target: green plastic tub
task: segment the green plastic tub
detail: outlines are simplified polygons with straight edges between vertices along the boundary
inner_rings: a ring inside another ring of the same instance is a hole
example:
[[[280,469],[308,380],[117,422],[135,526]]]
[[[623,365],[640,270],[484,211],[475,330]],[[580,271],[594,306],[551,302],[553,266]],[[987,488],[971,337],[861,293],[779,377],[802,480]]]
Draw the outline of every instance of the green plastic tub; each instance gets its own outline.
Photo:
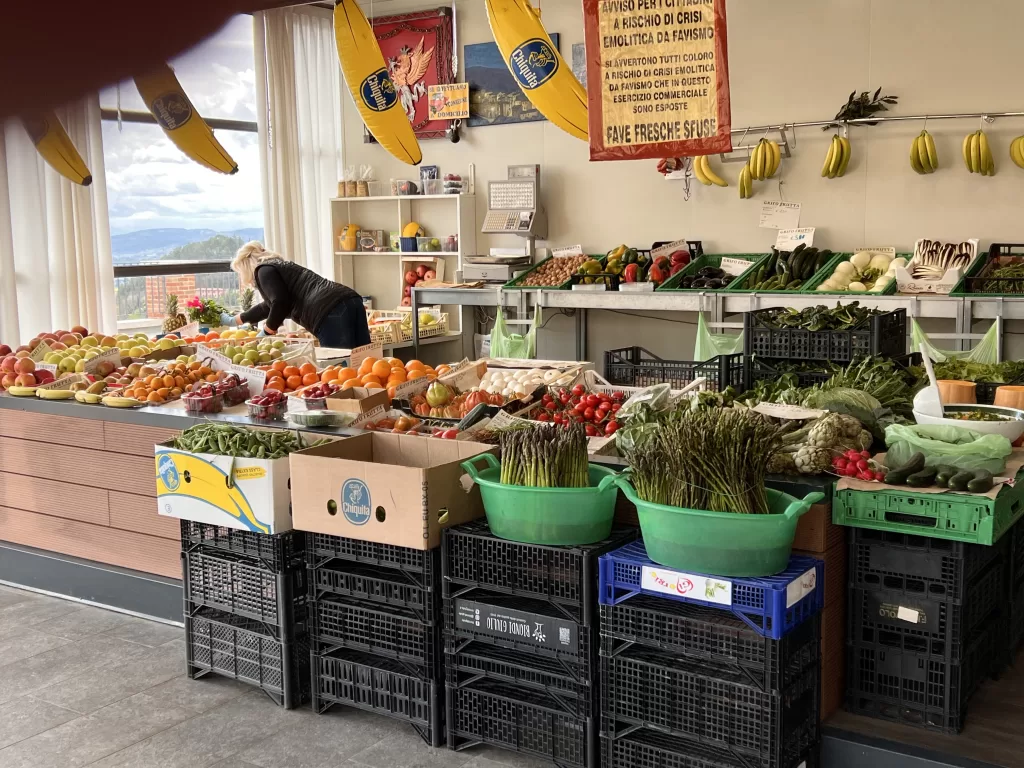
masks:
[[[692,572],[737,577],[754,577],[774,575],[785,570],[789,561],[798,519],[814,504],[824,499],[824,494],[817,492],[810,493],[801,500],[779,491],[766,489],[771,514],[764,515],[696,510],[644,502],[639,498],[629,480],[620,476],[615,481],[630,502],[636,505],[641,529],[648,556],[656,562],[666,566]]]
[[[565,546],[595,543],[608,538],[612,528],[618,490],[615,484],[617,472],[594,464],[589,464],[590,488],[537,488],[499,483],[500,463],[493,454],[483,454],[463,462],[462,466],[480,489],[487,520],[492,533],[497,537],[522,543]],[[481,459],[489,466],[480,471],[475,464]]]

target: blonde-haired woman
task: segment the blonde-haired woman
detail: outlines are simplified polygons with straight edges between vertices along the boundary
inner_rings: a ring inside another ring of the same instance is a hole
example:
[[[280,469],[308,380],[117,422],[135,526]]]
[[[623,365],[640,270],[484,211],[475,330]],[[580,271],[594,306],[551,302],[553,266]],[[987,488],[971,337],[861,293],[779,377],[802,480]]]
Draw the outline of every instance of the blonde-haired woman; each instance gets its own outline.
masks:
[[[278,254],[265,249],[261,243],[252,241],[240,248],[230,266],[238,274],[241,287],[256,287],[264,301],[234,318],[236,324],[264,322],[264,331],[268,334],[275,334],[284,320],[291,319],[315,335],[323,347],[351,349],[371,342],[361,296],[349,287],[331,281],[308,269],[288,261]]]

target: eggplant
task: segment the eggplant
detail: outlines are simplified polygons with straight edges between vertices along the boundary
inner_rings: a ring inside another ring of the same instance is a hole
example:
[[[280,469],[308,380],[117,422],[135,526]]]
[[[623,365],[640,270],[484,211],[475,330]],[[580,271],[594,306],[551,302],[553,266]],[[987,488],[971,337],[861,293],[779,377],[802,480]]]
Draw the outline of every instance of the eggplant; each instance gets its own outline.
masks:
[[[703,277],[697,277],[690,286],[693,288],[704,288],[708,287],[708,279]]]
[[[717,278],[713,278],[708,280],[707,287],[711,289],[718,289],[723,287],[723,283],[721,279]]]
[[[701,268],[697,272],[697,276],[704,278],[715,278],[720,279],[725,276],[725,271],[719,268],[709,266]]]

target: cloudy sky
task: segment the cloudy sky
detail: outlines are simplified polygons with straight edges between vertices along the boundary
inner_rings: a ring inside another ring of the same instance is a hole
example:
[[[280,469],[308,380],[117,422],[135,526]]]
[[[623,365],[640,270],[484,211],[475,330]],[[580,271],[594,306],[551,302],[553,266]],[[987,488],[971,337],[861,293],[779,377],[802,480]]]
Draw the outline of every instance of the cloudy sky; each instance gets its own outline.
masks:
[[[169,141],[157,125],[103,122],[103,135],[111,232],[117,234],[152,228],[208,228],[220,231],[263,226],[258,141],[256,133],[216,131],[216,137],[239,165],[239,172],[230,177],[208,170],[189,159]],[[213,38],[171,62],[179,81],[201,116],[256,121],[255,79],[251,16],[243,15],[235,18]],[[145,106],[131,80],[101,91],[101,106],[116,109],[120,95],[120,109],[145,111]]]

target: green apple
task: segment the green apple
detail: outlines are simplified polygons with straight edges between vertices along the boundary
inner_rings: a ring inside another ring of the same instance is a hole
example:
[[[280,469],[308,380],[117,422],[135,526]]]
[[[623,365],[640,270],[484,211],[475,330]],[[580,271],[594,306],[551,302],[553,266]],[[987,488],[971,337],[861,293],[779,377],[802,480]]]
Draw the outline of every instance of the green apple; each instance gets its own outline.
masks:
[[[85,366],[86,360],[79,360],[75,365],[74,372],[79,373],[83,373],[85,370]]]
[[[244,356],[245,360],[252,362],[257,361],[259,357],[259,353],[255,350],[247,350]]]
[[[244,353],[239,352],[231,356],[232,362],[235,364],[241,364],[245,359]]]

